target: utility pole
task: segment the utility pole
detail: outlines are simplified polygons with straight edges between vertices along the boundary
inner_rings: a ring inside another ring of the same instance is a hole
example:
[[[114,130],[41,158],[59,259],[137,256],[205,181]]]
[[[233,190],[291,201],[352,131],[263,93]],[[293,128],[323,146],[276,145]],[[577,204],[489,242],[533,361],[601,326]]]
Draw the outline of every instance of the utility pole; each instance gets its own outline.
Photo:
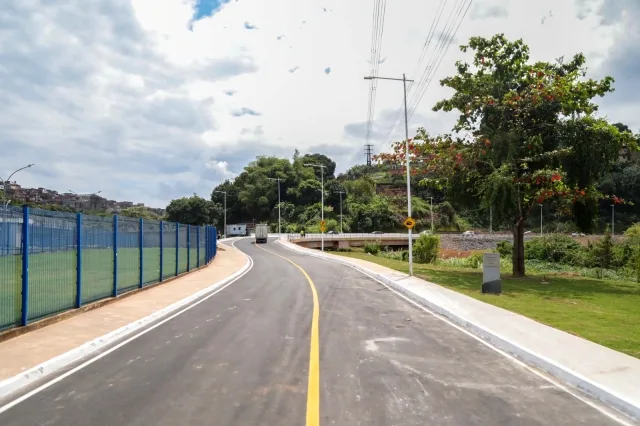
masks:
[[[324,169],[326,166],[321,164],[317,164],[305,163],[303,166],[320,168],[321,172],[321,221],[324,221]],[[324,251],[324,232],[321,232],[321,251]]]
[[[340,232],[342,235],[343,231],[343,208],[342,195],[347,193],[344,191],[336,191],[339,195],[340,193]]]
[[[409,144],[408,127],[407,104],[407,93],[406,82],[413,82],[413,80],[408,80],[403,72],[402,79],[381,77],[376,76],[364,77],[365,80],[379,79],[386,80],[401,81],[403,82],[404,96],[404,110],[405,132],[405,145],[406,169],[407,191],[407,209],[408,217],[412,216],[411,194],[410,171],[410,159]],[[413,260],[412,251],[413,241],[411,228],[408,231],[408,249],[409,271],[409,275],[413,276]]]
[[[433,235],[434,231],[434,220],[433,201],[433,196],[431,196],[427,198],[431,199],[430,200],[430,210],[431,228],[431,232]]]
[[[490,207],[490,234],[494,233],[493,232],[493,217],[492,212],[493,210],[491,205]]]
[[[366,165],[371,168],[372,162],[372,155],[373,145],[371,144],[367,144],[366,143],[365,148]]]
[[[281,195],[280,188],[280,183],[281,179],[279,178],[266,178],[273,181],[277,181],[278,185],[278,224],[279,238],[281,238],[281,208],[280,193]]]
[[[611,223],[611,227],[612,233],[611,231],[612,239],[615,235],[615,205],[613,204],[611,205],[612,211]]]
[[[227,192],[225,191],[214,190],[213,192],[217,193],[221,193],[224,194],[224,234],[223,234],[226,239],[227,225]]]
[[[544,205],[540,204],[540,234],[542,237],[543,233],[543,206]]]
[[[4,210],[7,210],[10,200],[8,196],[8,187],[11,177],[22,170],[32,167],[35,164],[29,164],[16,170],[11,173],[7,179],[3,181],[4,185],[4,189],[3,194],[5,199]]]

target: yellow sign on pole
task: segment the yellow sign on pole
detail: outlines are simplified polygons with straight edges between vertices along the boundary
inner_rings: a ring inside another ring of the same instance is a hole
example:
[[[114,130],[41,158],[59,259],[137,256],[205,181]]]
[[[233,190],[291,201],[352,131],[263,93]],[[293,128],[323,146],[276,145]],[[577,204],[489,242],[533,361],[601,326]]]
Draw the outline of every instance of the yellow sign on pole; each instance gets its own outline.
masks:
[[[414,219],[410,217],[408,217],[404,222],[405,227],[408,229],[412,229],[415,225],[416,223]]]
[[[320,223],[320,230],[323,234],[326,230],[326,221],[324,220],[323,219]]]

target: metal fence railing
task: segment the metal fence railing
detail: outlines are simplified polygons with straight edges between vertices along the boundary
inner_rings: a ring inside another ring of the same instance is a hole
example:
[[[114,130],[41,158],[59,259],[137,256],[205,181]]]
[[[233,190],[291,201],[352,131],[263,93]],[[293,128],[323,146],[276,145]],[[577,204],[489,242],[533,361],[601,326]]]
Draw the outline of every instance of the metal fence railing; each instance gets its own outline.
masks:
[[[119,295],[178,275],[209,263],[216,255],[217,230],[209,226],[202,227],[116,216],[104,217],[49,211],[25,207],[8,207],[0,210],[0,331],[19,326],[102,299]]]

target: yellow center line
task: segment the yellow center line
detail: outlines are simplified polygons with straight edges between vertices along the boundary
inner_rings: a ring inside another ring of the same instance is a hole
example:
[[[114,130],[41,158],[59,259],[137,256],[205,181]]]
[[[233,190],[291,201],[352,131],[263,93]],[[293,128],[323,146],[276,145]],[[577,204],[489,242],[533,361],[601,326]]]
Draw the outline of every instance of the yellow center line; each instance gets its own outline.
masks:
[[[306,271],[299,265],[288,258],[267,249],[263,248],[256,244],[256,247],[279,257],[287,261],[300,270],[307,280],[311,289],[313,298],[313,307],[310,342],[310,350],[308,384],[306,414],[306,426],[320,426],[320,410],[319,377],[320,373],[319,356],[319,302],[316,288],[312,280]]]

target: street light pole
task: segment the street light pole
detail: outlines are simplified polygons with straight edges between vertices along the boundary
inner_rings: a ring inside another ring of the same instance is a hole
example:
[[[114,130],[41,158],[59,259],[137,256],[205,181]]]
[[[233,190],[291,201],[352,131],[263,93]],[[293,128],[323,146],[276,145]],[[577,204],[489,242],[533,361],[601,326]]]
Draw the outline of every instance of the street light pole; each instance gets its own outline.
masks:
[[[223,234],[226,239],[227,223],[227,192],[225,191],[214,190],[213,192],[217,193],[221,193],[224,194],[224,234]]]
[[[280,197],[281,193],[280,188],[280,183],[281,179],[279,178],[267,178],[267,179],[275,181],[277,181],[278,185],[278,224],[279,238],[281,238],[281,201]]]
[[[12,176],[19,172],[20,171],[31,167],[35,165],[33,164],[29,164],[16,170],[11,173],[7,179],[3,181],[4,190],[4,194],[3,194],[5,199],[4,210],[7,210],[10,200],[8,196],[8,184]]]
[[[427,198],[431,199],[430,200],[430,210],[431,228],[431,232],[433,235],[434,231],[434,224],[433,200],[433,196],[431,196]]]
[[[321,168],[321,221],[324,221],[324,169],[326,166],[321,164],[317,164],[305,163],[303,166]],[[321,251],[324,251],[324,232],[321,231]]]
[[[490,234],[494,233],[493,232],[493,213],[492,215],[493,209],[491,205],[490,207]]]
[[[347,193],[344,191],[335,191],[340,194],[340,232],[342,235],[343,231],[343,208],[342,195]]]
[[[543,206],[544,205],[540,204],[540,234],[542,237],[543,233]]]
[[[612,231],[611,233],[613,238],[615,235],[615,205],[613,204],[611,205],[612,209],[612,213],[611,226]]]
[[[364,77],[365,80],[379,79],[386,80],[401,81],[403,82],[404,104],[405,138],[406,175],[407,185],[407,207],[408,217],[411,217],[412,213],[411,192],[410,169],[410,154],[409,145],[408,126],[407,103],[407,93],[406,82],[413,82],[413,80],[408,80],[403,72],[402,79],[396,78],[377,77],[377,76]],[[413,242],[412,233],[412,229],[408,229],[408,249],[409,271],[409,275],[413,276],[413,263],[412,248]]]

